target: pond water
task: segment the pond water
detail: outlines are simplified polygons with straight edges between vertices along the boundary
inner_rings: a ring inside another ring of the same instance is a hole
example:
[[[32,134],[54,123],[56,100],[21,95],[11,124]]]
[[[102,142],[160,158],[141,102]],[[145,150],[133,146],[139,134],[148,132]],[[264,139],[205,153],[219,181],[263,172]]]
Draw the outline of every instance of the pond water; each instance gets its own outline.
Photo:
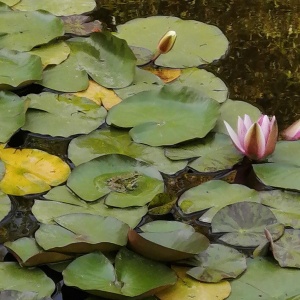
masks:
[[[289,124],[300,117],[300,73],[299,68],[300,54],[299,50],[300,38],[300,0],[253,0],[250,5],[248,0],[132,0],[128,1],[114,0],[102,0],[98,2],[101,9],[100,14],[108,23],[108,27],[113,27],[109,22],[114,16],[117,25],[135,18],[157,15],[167,15],[179,17],[183,19],[192,19],[218,26],[224,32],[230,43],[230,50],[224,59],[206,68],[222,79],[227,85],[230,91],[229,98],[247,101],[259,107],[266,113],[277,117],[280,129],[284,128]]]

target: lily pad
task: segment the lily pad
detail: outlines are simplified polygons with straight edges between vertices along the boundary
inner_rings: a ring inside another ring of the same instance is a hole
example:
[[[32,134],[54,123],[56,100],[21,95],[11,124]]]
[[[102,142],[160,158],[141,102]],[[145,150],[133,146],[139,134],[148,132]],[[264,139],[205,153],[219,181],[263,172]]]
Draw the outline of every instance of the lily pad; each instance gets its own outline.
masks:
[[[231,294],[226,300],[237,300],[237,294],[239,299],[247,300],[260,299],[262,300],[293,299],[292,297],[300,294],[300,287],[294,283],[300,280],[300,274],[299,270],[282,268],[275,263],[272,259],[260,257],[261,258],[250,259],[246,260],[248,265],[247,272],[237,279],[231,282],[232,289]]]
[[[211,244],[206,250],[200,253],[193,258],[192,258],[185,262],[195,267],[186,272],[187,274],[196,279],[203,282],[218,282],[223,279],[232,278],[236,278],[241,274],[247,269],[246,258],[243,254],[236,250],[232,248],[223,245],[217,244]]]
[[[178,202],[179,207],[184,214],[189,214],[202,211],[209,210],[200,217],[199,221],[210,223],[214,215],[222,208],[230,204],[243,201],[252,201],[259,202],[256,191],[248,188],[246,186],[235,184],[230,184],[226,182],[219,180],[212,180],[190,189],[182,194]]]
[[[157,293],[156,294],[157,297],[162,300],[187,300],[194,299],[217,300],[221,300],[226,299],[230,294],[231,289],[229,281],[223,281],[219,283],[203,283],[196,280],[187,275],[188,268],[184,267],[172,266],[172,269],[177,273],[178,279],[175,285],[171,287]]]
[[[3,300],[52,300],[52,298],[48,297],[39,298],[39,297],[38,293],[34,292],[27,291],[25,292],[21,292],[13,290],[6,290],[1,292],[0,293],[0,299]]]
[[[237,127],[237,125],[238,116],[244,116],[245,114],[249,115],[252,120],[256,120],[260,117],[261,113],[261,111],[256,107],[246,102],[242,101],[228,99],[221,105],[220,110],[220,115],[215,126],[214,131],[221,133],[228,134],[227,130],[224,124],[225,120],[235,131]]]
[[[115,259],[115,266],[100,252],[91,253],[78,258],[68,265],[68,266],[63,272],[64,281],[67,286],[75,286],[92,294],[112,299],[116,299],[117,295],[132,297],[141,296],[145,296],[153,294],[155,290],[172,285],[176,282],[177,278],[173,271],[164,265],[142,257],[124,248],[122,248],[118,253]]]
[[[7,194],[19,196],[28,194],[32,194],[44,192],[50,190],[51,186],[55,186],[65,182],[70,173],[70,167],[58,157],[47,153],[43,151],[34,149],[21,149],[8,148],[4,149],[0,149],[0,158],[5,164],[5,173],[4,177],[0,182],[0,189]]]
[[[0,88],[5,89],[9,89],[13,87],[18,87],[29,84],[42,78],[42,63],[40,57],[26,53],[20,53],[16,51],[5,49],[0,49]]]
[[[146,64],[150,62],[153,56],[153,52],[148,49],[142,47],[130,46],[131,49],[135,55],[137,59],[137,66],[141,66]]]
[[[76,166],[103,155],[110,154],[123,154],[139,160],[144,161],[154,166],[161,172],[168,174],[173,174],[185,168],[188,163],[184,160],[176,162],[169,159],[164,155],[164,149],[157,147],[151,147],[143,144],[139,144],[132,141],[128,132],[112,128],[104,129],[97,130],[87,135],[78,137],[72,140],[68,149],[68,156]]]
[[[4,3],[9,6],[12,6],[18,3],[19,2],[21,1],[19,0],[3,0],[0,2]]]
[[[8,141],[13,134],[15,132],[24,125],[25,121],[25,113],[28,105],[28,101],[24,101],[16,95],[10,92],[0,91],[0,125],[1,129],[0,136],[0,143],[4,143]]]
[[[75,92],[87,89],[88,85],[88,74],[94,81],[107,88],[122,88],[130,85],[133,80],[135,72],[135,65],[136,59],[126,42],[112,35],[108,32],[99,32],[91,34],[88,38],[80,37],[69,39],[67,43],[71,50],[70,56],[62,64],[48,68],[43,72],[43,80],[39,83],[46,87],[56,90],[66,92]]]
[[[140,227],[141,232],[137,233],[136,231],[130,230],[128,237],[130,247],[136,252],[150,259],[162,261],[171,261],[183,259],[193,256],[205,250],[209,245],[209,240],[203,235],[195,231],[192,226],[176,221],[154,221]]]
[[[0,275],[1,279],[0,286],[0,291],[7,290],[13,290],[23,292],[29,291],[38,293],[38,299],[49,296],[54,292],[55,286],[54,282],[46,276],[44,272],[39,269],[35,268],[28,269],[21,267],[18,263],[14,262],[0,262]]]
[[[60,36],[64,35],[64,26],[62,20],[45,11],[34,11],[30,12],[14,11],[0,11],[0,25],[1,31],[0,48],[6,48],[11,50],[28,51],[38,45],[44,44]]]
[[[226,233],[218,239],[230,245],[245,247],[256,247],[266,240],[264,231],[267,226],[278,223],[276,218],[269,208],[261,204],[246,201],[229,205],[219,210],[213,218],[211,223],[212,229],[212,233]],[[277,230],[276,226],[273,230]]]
[[[100,107],[95,103],[89,99],[78,97],[71,95],[60,95],[46,92],[39,94],[30,94],[24,97],[30,101],[29,110],[27,111],[26,118],[26,122],[22,129],[25,130],[36,133],[54,136],[60,136],[67,137],[76,134],[88,133],[99,127],[105,121],[106,111],[103,107]]]
[[[166,86],[157,91],[148,91],[142,92],[128,98],[110,110],[107,117],[106,122],[110,125],[126,128],[135,127],[129,131],[134,142],[147,144],[151,146],[172,145],[191,139],[204,137],[214,126],[219,113],[218,111],[219,107],[218,103],[195,90],[187,87],[179,88]]]
[[[7,216],[10,211],[12,207],[11,202],[9,197],[1,191],[0,192],[0,221],[1,221]]]
[[[77,195],[86,201],[94,201],[106,195],[105,203],[111,206],[123,207],[134,206],[142,206],[151,201],[155,195],[163,191],[163,181],[159,172],[154,168],[145,163],[123,155],[112,154],[99,157],[94,159],[75,168],[72,172],[67,183],[68,187]]]
[[[42,3],[38,0],[22,0],[14,6],[14,9],[25,11],[29,11],[44,10],[50,12],[50,13],[58,16],[77,15],[88,12],[92,11],[96,6],[95,0],[64,0],[63,2],[58,0],[53,0]]]
[[[59,225],[41,224],[40,228],[36,231],[35,236],[37,242],[41,247],[47,251],[61,252],[66,253],[85,253],[98,250],[101,251],[113,251],[117,250],[122,246],[126,245],[129,226],[115,218],[89,214],[85,213],[68,214],[55,218],[55,222]]]
[[[199,157],[188,164],[193,169],[200,172],[214,172],[227,169],[230,169],[243,158],[243,155],[238,152],[232,145],[231,139],[226,135],[217,133],[213,135],[212,134],[208,135],[203,139],[190,142],[191,143],[186,143],[178,147],[166,148],[165,155],[169,158],[173,160],[179,160]]]
[[[29,53],[39,56],[41,58],[42,62],[44,68],[49,65],[57,65],[61,63],[65,60],[66,60],[70,53],[70,49],[66,43],[62,41],[57,42],[49,43],[48,44],[32,49]]]
[[[6,4],[4,3],[6,2],[2,1],[0,3],[0,11],[11,11],[12,9]],[[11,1],[9,0],[5,1],[7,2]]]
[[[29,267],[43,264],[50,263],[58,262],[71,259],[73,258],[73,256],[65,254],[53,252],[45,252],[36,242],[34,238],[23,237],[19,239],[12,242],[6,242],[5,245],[9,250],[16,258],[20,264],[20,265]]]
[[[157,65],[175,68],[180,68],[195,67],[204,64],[210,63],[224,56],[228,48],[228,41],[219,28],[215,26],[192,20],[182,20],[175,17],[155,16],[153,17],[135,19],[117,27],[118,31],[118,36],[127,40],[128,44],[132,46],[137,46],[149,49],[154,52],[161,37],[169,30],[174,30],[177,34],[177,39],[171,51],[161,56],[154,61]]]
[[[176,86],[180,85],[192,87],[199,90],[200,92],[205,94],[212,99],[216,100],[217,102],[222,103],[227,99],[228,93],[228,89],[224,82],[213,74],[203,69],[193,68],[183,69],[181,74],[179,78],[171,83],[171,85],[176,85]]]
[[[287,267],[300,268],[300,249],[299,244],[300,230],[288,229],[287,228],[281,238],[275,242],[271,242],[271,245],[274,258],[276,259],[281,267]]]
[[[122,209],[109,207],[104,204],[104,200],[95,203],[91,203],[86,207],[79,206],[70,204],[53,201],[36,200],[32,208],[32,211],[37,220],[42,223],[51,224],[55,224],[54,219],[60,216],[72,213],[86,213],[98,215],[105,217],[108,216],[114,217],[119,220],[127,224],[132,228],[136,227],[140,222],[143,217],[147,212],[147,206]]]

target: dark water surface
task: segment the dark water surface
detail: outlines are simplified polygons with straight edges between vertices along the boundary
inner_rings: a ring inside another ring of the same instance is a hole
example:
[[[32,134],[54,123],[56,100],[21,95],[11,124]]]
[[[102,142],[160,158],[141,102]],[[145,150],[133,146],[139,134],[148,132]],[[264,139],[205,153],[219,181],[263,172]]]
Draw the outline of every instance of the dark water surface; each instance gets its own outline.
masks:
[[[299,69],[300,55],[300,0],[184,0],[134,0],[128,1],[114,0],[98,0],[98,5],[104,9],[103,15],[111,15],[115,17],[117,25],[136,18],[157,15],[175,16],[184,19],[193,19],[218,26],[224,33],[230,42],[230,50],[227,56],[215,65],[205,68],[214,73],[226,83],[230,91],[229,98],[247,101],[261,108],[265,113],[277,116],[280,129],[284,128],[289,124],[300,117],[300,73]]]

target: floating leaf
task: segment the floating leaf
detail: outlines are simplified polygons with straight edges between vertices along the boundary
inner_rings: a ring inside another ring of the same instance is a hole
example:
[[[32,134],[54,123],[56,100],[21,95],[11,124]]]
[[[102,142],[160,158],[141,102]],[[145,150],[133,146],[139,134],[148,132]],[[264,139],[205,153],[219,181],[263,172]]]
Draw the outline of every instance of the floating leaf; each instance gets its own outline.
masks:
[[[281,267],[289,267],[300,268],[300,249],[299,244],[300,230],[288,229],[286,229],[284,233],[279,240],[276,241],[271,243],[272,250],[274,258],[276,259]]]
[[[97,32],[86,38],[80,37],[69,39],[67,43],[71,50],[70,57],[60,65],[48,68],[43,72],[43,80],[39,83],[44,86],[55,90],[67,92],[75,92],[84,90],[88,88],[88,74],[94,81],[107,88],[121,88],[130,85],[133,80],[135,72],[135,66],[136,58],[124,40],[119,39],[108,32]]]
[[[49,43],[40,47],[32,49],[29,53],[39,56],[41,58],[42,62],[44,68],[49,65],[57,65],[61,63],[65,60],[66,60],[70,53],[70,49],[66,43],[62,41],[58,41],[60,42]]]
[[[29,11],[44,10],[58,16],[77,15],[88,12],[92,11],[96,6],[95,0],[64,0],[63,2],[58,0],[52,0],[48,2],[42,3],[38,0],[21,0],[18,4],[14,6],[14,9],[25,11]]]
[[[101,86],[95,82],[91,80],[90,79],[88,88],[84,91],[75,93],[76,96],[80,97],[84,97],[89,99],[93,101],[99,105],[101,105],[101,104],[108,110],[115,105],[121,102],[121,99],[116,95],[114,91],[105,88]]]
[[[151,146],[172,145],[184,141],[199,137],[204,137],[213,127],[216,121],[218,114],[218,106],[217,102],[206,97],[193,89],[185,87],[178,89],[179,88],[165,86],[158,91],[145,91],[132,96],[111,109],[107,117],[106,122],[110,125],[126,128],[135,127],[129,131],[131,136],[135,142],[147,144]]]
[[[46,276],[44,272],[39,269],[32,268],[28,269],[20,267],[18,263],[14,262],[0,262],[0,275],[1,279],[0,284],[0,290],[13,290],[23,292],[29,291],[38,293],[38,299],[49,296],[54,292],[55,286],[54,282]]]
[[[168,148],[164,151],[166,156],[173,160],[179,160],[200,157],[196,159],[189,163],[189,166],[195,170],[201,172],[214,172],[231,168],[243,158],[243,155],[238,152],[232,145],[231,139],[226,135],[217,133],[217,134],[207,136],[203,139],[190,142],[191,143],[186,143],[177,147]]]
[[[151,215],[164,215],[170,213],[177,200],[177,197],[168,193],[160,193],[155,196],[148,205],[149,209],[148,213]]]
[[[19,196],[29,194],[40,193],[49,190],[53,186],[63,183],[68,177],[70,173],[70,167],[58,157],[47,153],[43,151],[34,149],[21,149],[7,148],[5,149],[0,149],[0,158],[5,164],[6,169],[4,178],[0,181],[0,187],[2,191],[8,194]]]
[[[171,84],[176,86],[180,85],[187,86],[197,89],[202,93],[206,94],[209,97],[215,100],[220,103],[224,102],[227,98],[228,94],[228,89],[224,82],[213,74],[203,69],[191,68],[182,70],[182,73],[180,77]]]
[[[41,60],[38,56],[27,53],[20,53],[16,51],[5,49],[0,49],[0,88],[5,89],[14,87],[18,87],[32,83],[34,81],[41,79],[42,75],[42,64]]]
[[[0,11],[11,11],[12,9],[6,4],[4,3],[8,3],[11,1],[9,0],[4,0],[0,2]]]
[[[25,114],[28,105],[28,101],[24,101],[16,95],[10,92],[0,91],[0,125],[1,129],[0,134],[0,143],[4,143],[8,141],[13,134],[15,132],[24,125],[25,121]]]
[[[30,94],[24,97],[30,100],[30,105],[26,117],[27,117],[26,122],[22,129],[25,130],[36,133],[54,136],[60,136],[67,137],[76,134],[88,133],[100,126],[104,121],[106,114],[106,110],[89,99],[78,97],[71,95],[60,95],[46,92],[39,94]]]
[[[160,78],[164,83],[168,83],[173,81],[178,78],[181,74],[182,73],[181,69],[160,68],[157,68],[149,67],[148,66],[143,69],[146,70],[154,74]]]
[[[137,59],[137,66],[145,65],[146,64],[150,62],[153,56],[153,52],[148,49],[140,47],[132,46],[130,46],[131,49],[135,55]]]
[[[142,206],[151,201],[156,194],[163,191],[163,182],[160,173],[154,168],[145,163],[123,155],[116,155],[112,154],[99,157],[94,159],[75,168],[72,172],[67,183],[68,187],[77,195],[81,198],[87,201],[94,201],[106,195],[105,203],[112,206],[119,207]]]
[[[19,0],[3,0],[0,2],[4,3],[9,6],[12,6],[18,3],[19,2],[21,1]]]
[[[265,206],[258,203],[248,202],[246,201],[232,204],[225,207],[218,211],[211,221],[212,233],[226,233],[218,239],[224,242],[231,245],[245,247],[256,247],[266,240],[264,231],[267,226],[277,223],[277,220],[271,210]]]
[[[45,11],[34,11],[30,12],[14,11],[0,11],[0,25],[1,31],[0,48],[6,48],[11,50],[28,51],[38,45],[44,44],[60,36],[64,35],[64,30],[63,23],[60,19]]]
[[[113,251],[117,250],[122,246],[126,245],[129,226],[126,224],[112,217],[105,217],[84,213],[77,213],[73,214],[68,214],[55,218],[55,222],[59,225],[41,224],[40,228],[36,231],[35,236],[37,242],[41,247],[47,251],[61,252],[66,253],[86,253],[98,250],[101,251]]]
[[[131,230],[129,233],[128,238],[130,247],[136,252],[148,258],[161,261],[173,261],[187,258],[199,253],[204,250],[209,246],[209,240],[203,235],[195,231],[193,227],[189,225],[175,221],[159,221],[154,221],[140,227],[141,233]]]
[[[219,28],[207,24],[192,20],[182,20],[175,17],[155,16],[153,17],[135,19],[117,27],[118,31],[118,37],[126,39],[129,45],[142,47],[154,51],[161,37],[169,30],[174,30],[177,34],[177,39],[171,51],[155,60],[156,65],[175,68],[180,68],[195,67],[204,64],[210,63],[220,58],[226,53],[228,46],[228,41]]]
[[[203,222],[210,223],[213,217],[219,210],[227,205],[245,200],[259,202],[258,198],[256,197],[257,193],[255,190],[251,190],[245,186],[236,184],[230,184],[226,182],[219,180],[212,180],[190,189],[182,194],[179,199],[178,204],[183,213],[189,214],[210,209],[202,215],[199,220]]]
[[[77,14],[78,15],[74,15],[62,17],[62,19],[64,23],[65,28],[65,32],[68,33],[81,36],[85,36],[89,35],[93,32],[101,32],[102,30],[102,24],[99,20],[91,21],[91,18],[88,16]]]
[[[178,281],[174,286],[157,293],[156,294],[157,297],[162,300],[184,300],[197,299],[214,300],[218,300],[227,299],[230,293],[231,289],[230,285],[228,281],[224,281],[220,283],[202,283],[193,279],[186,275],[187,268],[171,266],[176,273],[178,277]]]
[[[164,149],[157,147],[151,147],[143,144],[139,144],[132,141],[127,131],[123,131],[112,128],[97,130],[87,135],[78,137],[72,140],[68,149],[68,156],[76,166],[78,165],[103,155],[110,154],[123,154],[139,160],[144,161],[156,167],[160,171],[167,174],[173,174],[185,168],[187,164],[185,160],[174,162],[167,158],[164,154]]]
[[[52,298],[48,297],[39,298],[39,297],[38,293],[34,292],[27,291],[25,292],[21,292],[13,290],[6,290],[1,292],[0,293],[0,299],[3,300],[52,300]]]
[[[173,271],[164,265],[144,258],[124,248],[122,248],[118,253],[115,259],[115,266],[100,252],[91,253],[80,257],[73,261],[63,272],[64,281],[67,286],[75,286],[90,293],[100,296],[116,299],[117,295],[122,295],[130,297],[140,296],[141,295],[146,296],[149,291],[150,296],[155,290],[172,285],[176,282],[177,278]]]
[[[271,259],[259,257],[254,259],[247,259],[247,271],[240,277],[231,282],[232,291],[227,300],[234,300],[238,299],[249,300],[257,299],[266,300],[275,300],[283,299],[287,300],[291,297],[300,294],[300,287],[294,283],[300,281],[300,274],[299,270],[282,268],[276,264]]]
[[[221,133],[228,134],[227,130],[224,124],[224,120],[225,121],[230,124],[231,127],[235,130],[236,130],[238,117],[239,116],[243,117],[245,114],[249,115],[252,120],[255,121],[260,117],[261,113],[261,111],[256,107],[248,103],[241,101],[228,99],[223,103],[220,108],[220,113],[221,113],[217,121],[217,123],[214,129],[214,131]]]
[[[217,244],[211,244],[206,250],[200,253],[193,258],[189,259],[187,263],[195,267],[186,272],[187,274],[200,281],[209,282],[218,282],[224,279],[231,278],[235,278],[245,271],[247,267],[246,258],[243,254],[236,250],[232,248],[223,245]]]
[[[268,161],[276,163],[284,163],[289,164],[289,165],[300,166],[300,157],[299,159],[298,151],[300,151],[300,141],[278,141],[276,145],[275,151],[272,154],[268,159]]]
[[[9,197],[1,191],[0,192],[0,221],[1,221],[7,216],[10,211],[12,207],[11,202]]]
[[[6,242],[5,245],[9,250],[15,256],[19,263],[23,266],[34,266],[42,264],[57,262],[71,259],[74,257],[72,256],[60,253],[50,252],[51,251],[46,252],[37,244],[34,238],[23,237],[19,239],[12,242]]]

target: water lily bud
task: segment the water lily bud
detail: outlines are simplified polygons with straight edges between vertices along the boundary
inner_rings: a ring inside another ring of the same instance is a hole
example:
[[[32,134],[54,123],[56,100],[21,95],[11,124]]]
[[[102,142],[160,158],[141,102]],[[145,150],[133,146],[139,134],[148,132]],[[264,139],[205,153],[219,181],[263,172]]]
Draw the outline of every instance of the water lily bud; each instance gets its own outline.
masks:
[[[157,47],[157,50],[152,60],[154,61],[156,59],[162,54],[165,54],[169,52],[173,47],[175,43],[177,35],[176,32],[171,30],[172,31],[168,31],[160,40]]]
[[[235,147],[243,154],[251,159],[256,160],[262,160],[272,153],[274,152],[277,140],[278,134],[278,128],[275,116],[270,119],[267,115],[263,115],[259,118],[257,122],[252,122],[250,117],[245,114],[244,119],[238,117],[237,133],[233,130],[229,124],[225,120],[224,122],[230,137]]]
[[[286,140],[292,141],[299,140],[300,138],[300,119],[299,119],[287,128],[282,132],[282,137]]]

